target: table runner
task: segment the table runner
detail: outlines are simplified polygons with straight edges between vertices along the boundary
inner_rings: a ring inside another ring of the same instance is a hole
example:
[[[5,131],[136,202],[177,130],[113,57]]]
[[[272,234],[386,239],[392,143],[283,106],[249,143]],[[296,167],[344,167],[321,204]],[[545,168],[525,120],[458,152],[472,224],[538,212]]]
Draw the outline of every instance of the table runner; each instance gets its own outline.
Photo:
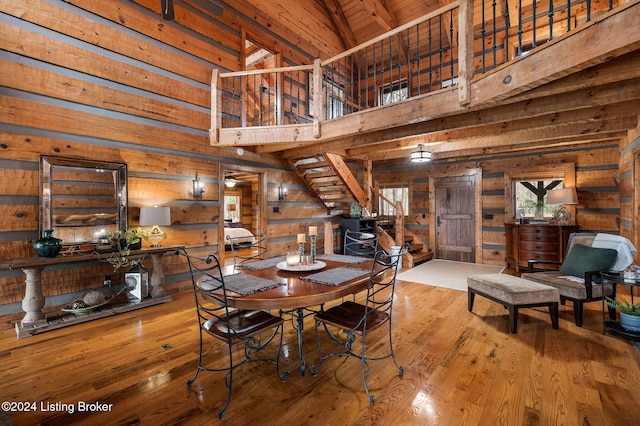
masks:
[[[285,285],[285,283],[275,281],[240,273],[232,275],[224,276],[224,282],[227,290],[231,290],[244,296],[258,292]]]
[[[319,257],[317,259],[335,261],[344,263],[357,264],[363,263],[372,260],[369,258],[361,256],[357,256],[337,254],[326,254]]]
[[[349,267],[337,267],[339,268],[331,269],[305,276],[300,277],[301,280],[309,281],[321,284],[333,286],[340,284],[369,273],[369,271],[357,268]]]
[[[236,267],[241,268],[252,270],[258,270],[265,269],[276,266],[279,263],[285,261],[285,256],[279,256],[277,257],[257,261],[253,262],[249,262],[236,265]]]

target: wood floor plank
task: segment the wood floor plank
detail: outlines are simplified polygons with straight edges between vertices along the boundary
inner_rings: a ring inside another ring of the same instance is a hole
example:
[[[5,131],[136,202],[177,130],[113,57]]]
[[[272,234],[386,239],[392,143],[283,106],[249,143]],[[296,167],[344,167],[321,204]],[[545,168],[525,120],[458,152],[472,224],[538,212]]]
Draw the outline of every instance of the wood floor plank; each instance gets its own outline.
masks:
[[[560,330],[552,330],[547,309],[524,309],[520,312],[517,335],[509,334],[508,312],[500,304],[478,297],[472,313],[467,312],[467,293],[401,281],[398,286],[394,308],[394,336],[398,361],[406,369],[401,377],[390,359],[373,363],[368,383],[377,403],[371,407],[363,389],[358,360],[334,357],[325,361],[317,377],[299,375],[296,337],[290,322],[286,321],[282,365],[292,373],[285,384],[276,378],[274,365],[259,363],[243,366],[234,373],[234,394],[223,423],[231,425],[434,425],[591,424],[606,425],[633,424],[640,416],[640,358],[635,347],[626,340],[602,332],[602,318],[599,304],[588,304],[583,328],[575,327],[571,305],[560,307]],[[198,358],[198,335],[192,293],[173,294],[173,302],[16,340],[14,330],[0,331],[0,394],[6,402],[33,401],[39,406],[35,412],[6,412],[14,425],[35,424],[50,425],[141,424],[165,425],[218,423],[217,412],[224,405],[226,390],[222,373],[202,372],[190,390],[185,384],[194,374]],[[306,318],[304,334],[305,357],[308,364],[318,365],[312,318]],[[225,349],[217,342],[210,341],[204,359],[217,365],[224,359]],[[80,402],[112,404],[107,412],[79,412]],[[64,409],[43,411],[39,405],[57,403],[75,408],[73,414]],[[370,335],[376,348],[384,346],[384,334]],[[325,335],[321,334],[323,351],[334,347]]]

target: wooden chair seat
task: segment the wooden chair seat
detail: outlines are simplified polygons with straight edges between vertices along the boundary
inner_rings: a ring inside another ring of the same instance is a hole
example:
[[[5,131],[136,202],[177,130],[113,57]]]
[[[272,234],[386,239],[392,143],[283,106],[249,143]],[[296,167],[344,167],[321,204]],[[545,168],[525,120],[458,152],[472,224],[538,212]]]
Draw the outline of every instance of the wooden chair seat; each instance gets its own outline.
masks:
[[[339,328],[348,329],[361,333],[365,325],[364,321],[366,306],[350,301],[346,302],[319,313],[315,316],[316,320]],[[385,312],[374,310],[370,310],[367,315],[366,321],[366,327],[368,331],[375,329],[382,325],[389,319],[389,315]]]
[[[283,318],[274,316],[264,311],[255,311],[239,310],[230,313],[227,321],[223,321],[216,318],[212,318],[203,323],[202,327],[210,334],[223,340],[227,340],[230,335],[234,338],[239,336],[245,338],[256,335],[265,329],[269,329],[275,327],[284,322]],[[231,327],[231,333],[229,333],[229,327]]]

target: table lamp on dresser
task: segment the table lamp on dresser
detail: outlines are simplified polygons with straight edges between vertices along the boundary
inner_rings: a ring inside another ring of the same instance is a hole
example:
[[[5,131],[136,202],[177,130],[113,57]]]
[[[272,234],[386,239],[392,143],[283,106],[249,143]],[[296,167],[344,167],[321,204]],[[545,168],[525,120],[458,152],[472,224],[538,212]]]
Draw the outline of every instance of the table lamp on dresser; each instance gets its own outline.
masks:
[[[561,204],[560,208],[554,213],[554,216],[560,225],[567,225],[572,213],[565,209],[565,205],[573,205],[578,204],[578,197],[575,188],[563,188],[561,189],[550,190],[547,195],[546,204]]]

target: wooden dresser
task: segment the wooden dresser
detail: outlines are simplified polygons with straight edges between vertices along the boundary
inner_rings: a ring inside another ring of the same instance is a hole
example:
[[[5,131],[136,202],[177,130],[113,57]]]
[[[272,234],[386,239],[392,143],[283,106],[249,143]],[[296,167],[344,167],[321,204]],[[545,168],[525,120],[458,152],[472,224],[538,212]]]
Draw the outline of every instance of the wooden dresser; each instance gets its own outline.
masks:
[[[563,262],[566,250],[568,238],[571,233],[577,232],[578,226],[572,225],[562,225],[548,224],[544,225],[532,224],[522,224],[506,223],[506,265],[508,269],[511,265],[515,268],[516,272],[520,272],[520,268],[528,268],[528,260],[547,260]]]

